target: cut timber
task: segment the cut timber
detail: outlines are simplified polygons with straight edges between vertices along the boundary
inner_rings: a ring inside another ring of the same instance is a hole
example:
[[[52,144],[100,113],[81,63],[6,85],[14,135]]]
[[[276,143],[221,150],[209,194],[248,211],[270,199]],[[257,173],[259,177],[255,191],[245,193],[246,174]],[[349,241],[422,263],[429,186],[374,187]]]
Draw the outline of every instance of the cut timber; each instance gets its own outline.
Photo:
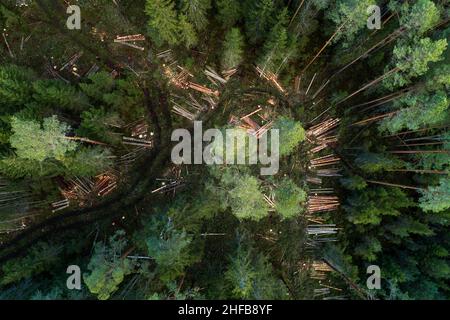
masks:
[[[330,154],[325,156],[313,159],[310,160],[310,168],[313,168],[325,166],[332,165],[336,164],[340,162],[340,158],[334,155],[334,154]]]
[[[81,52],[75,54],[58,70],[61,71],[69,67],[73,66],[76,62],[83,54],[82,50]]]
[[[203,93],[209,95],[213,95],[217,97],[220,95],[219,91],[217,90],[213,90],[199,84],[192,82],[188,82],[188,86],[192,89]]]
[[[116,35],[116,40],[115,38],[114,42],[120,42],[137,41],[145,41],[145,36],[141,34],[133,34],[135,35],[117,36]]]
[[[227,80],[218,75],[218,73],[210,67],[209,68],[207,65],[206,70],[204,70],[205,75],[209,76],[223,84],[227,83]]]
[[[129,137],[125,137],[125,136],[121,138],[123,139],[122,143],[128,145],[140,146],[142,147],[149,148],[153,147],[153,141],[151,140],[140,139]]]
[[[332,211],[336,210],[339,206],[340,205],[339,198],[335,196],[317,196],[313,195],[315,196],[310,196],[308,199],[307,205],[307,209],[310,214],[318,212]]]
[[[64,199],[64,200],[57,201],[52,203],[51,205],[53,209],[52,208],[52,213],[54,213],[58,211],[62,210],[68,207],[69,207],[70,204],[68,199]]]
[[[2,33],[3,38],[8,50],[8,52],[11,58],[14,58],[15,57],[12,51],[11,50],[10,46],[7,40],[5,33]]]
[[[273,84],[281,93],[286,94],[286,92],[284,88],[279,84],[277,76],[271,72],[262,70],[259,66],[256,66],[256,69],[259,75],[259,76],[264,78]]]
[[[145,49],[144,47],[138,46],[134,44],[122,41],[118,41],[114,40],[114,42],[122,45],[126,46],[142,51],[146,50]]]

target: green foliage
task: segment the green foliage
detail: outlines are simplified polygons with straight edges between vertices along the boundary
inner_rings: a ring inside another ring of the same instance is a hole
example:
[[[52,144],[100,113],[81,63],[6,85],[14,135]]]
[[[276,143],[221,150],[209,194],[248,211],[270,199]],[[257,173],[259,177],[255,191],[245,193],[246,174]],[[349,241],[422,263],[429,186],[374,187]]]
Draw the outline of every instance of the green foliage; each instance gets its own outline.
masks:
[[[268,206],[264,200],[262,192],[260,190],[260,183],[255,177],[244,174],[239,176],[234,176],[234,187],[228,191],[229,197],[229,201],[233,214],[240,219],[248,219],[257,221],[267,216]]]
[[[175,5],[173,0],[147,0],[146,2],[145,11],[149,18],[148,24],[150,29],[150,35],[157,45],[162,45],[163,42],[166,42],[170,45],[174,45],[179,43],[178,32],[179,34],[179,27]]]
[[[399,189],[395,188],[388,189],[381,187],[377,187],[373,188],[368,188],[361,192],[356,193],[349,195],[343,208],[345,210],[347,219],[354,224],[371,225],[376,225],[380,224],[384,216],[399,216],[401,213],[400,209],[413,206],[412,200],[408,198],[407,194]]]
[[[336,0],[335,5],[330,7],[327,13],[327,18],[331,20],[335,25],[336,30],[341,27],[341,28],[333,40],[333,42],[342,41],[344,47],[349,47],[354,40],[360,30],[365,29],[369,15],[367,8],[371,5],[376,4],[374,0]]]
[[[104,94],[111,91],[114,87],[114,80],[108,72],[101,71],[96,73],[89,76],[89,82],[84,83],[80,83],[80,87],[83,92],[89,97],[94,99],[98,101],[102,101]]]
[[[66,84],[61,81],[53,80],[38,80],[33,83],[33,97],[36,103],[40,106],[59,108],[63,110],[75,111],[77,112],[83,110],[86,105],[86,99],[72,86]]]
[[[283,218],[287,219],[295,217],[303,210],[300,205],[306,203],[306,192],[299,188],[291,179],[285,178],[278,182],[275,191],[275,207],[277,211]]]
[[[95,140],[100,140],[105,143],[118,144],[121,142],[120,136],[112,131],[113,128],[121,126],[122,122],[119,115],[115,112],[108,112],[102,108],[92,108],[82,113],[81,116],[82,121],[79,127],[76,131],[77,135],[89,138]]]
[[[395,157],[385,154],[377,153],[365,152],[359,154],[355,160],[355,164],[360,168],[366,172],[372,173],[389,170],[397,169],[402,167],[406,164]]]
[[[274,73],[278,73],[283,64],[286,64],[294,54],[296,45],[295,41],[289,37],[289,34],[287,29],[288,21],[288,12],[286,8],[277,16],[277,22],[270,31],[264,44],[262,57],[259,60],[259,65],[261,65],[264,70],[268,70]]]
[[[147,237],[145,242],[147,247],[147,252],[155,261],[157,265],[156,271],[162,281],[168,283],[183,274],[186,267],[192,263],[192,256],[189,251],[189,246],[192,241],[192,237],[188,235],[185,231],[179,231],[175,229],[171,221],[160,221],[153,219],[150,226],[151,235]]]
[[[62,249],[62,246],[56,247],[44,242],[38,242],[36,245],[32,246],[27,255],[21,258],[9,260],[1,266],[2,276],[0,279],[0,286],[2,286],[31,277],[36,274],[46,271],[54,263],[58,260],[58,256]]]
[[[241,6],[240,1],[236,0],[216,0],[216,4],[218,9],[218,15],[217,17],[224,29],[229,29],[235,25],[240,19],[242,14],[242,10]]]
[[[367,183],[366,183],[365,179],[359,176],[353,175],[354,176],[350,176],[343,178],[340,179],[340,183],[344,186],[343,187],[349,190],[361,190],[367,187]]]
[[[66,174],[71,175],[91,177],[105,171],[113,165],[111,157],[111,152],[107,149],[100,147],[92,147],[90,148],[81,148],[72,155],[64,158],[62,162],[66,167],[67,169],[65,170]]]
[[[179,23],[180,29],[180,40],[184,43],[187,48],[194,46],[198,43],[197,35],[192,24],[189,23],[185,15],[180,15]]]
[[[204,30],[206,27],[208,22],[207,17],[207,12],[209,8],[210,10],[211,4],[211,0],[181,0],[181,11],[186,15],[186,20],[194,26],[196,30]],[[181,30],[184,27],[181,25]]]
[[[420,199],[420,207],[425,211],[440,212],[449,208],[450,208],[450,179],[447,175],[439,180],[439,185],[435,186],[429,186],[426,190],[422,191],[422,196]]]
[[[383,81],[385,87],[391,90],[405,85],[411,83],[413,78],[423,75],[428,71],[430,62],[436,62],[442,59],[442,54],[447,47],[447,43],[446,39],[442,39],[434,41],[429,38],[423,38],[414,42],[414,46],[403,42],[402,42],[394,47],[393,54],[392,64],[401,72],[397,72]]]
[[[400,131],[404,129],[415,130],[428,125],[438,124],[444,121],[447,116],[446,111],[450,104],[446,94],[444,91],[439,91],[429,95],[411,95],[400,99],[395,104],[404,107],[397,113],[391,117],[382,121],[380,124],[380,131],[387,131],[392,134]]]
[[[84,281],[91,293],[95,294],[101,300],[106,300],[116,291],[127,275],[133,272],[134,264],[131,260],[123,256],[124,252],[127,248],[127,241],[123,239],[124,231],[117,231],[114,235],[110,237],[108,243],[97,243],[94,248],[94,251],[87,267],[90,272],[83,274]]]
[[[281,116],[275,122],[273,126],[274,129],[279,129],[279,138],[280,144],[279,148],[280,156],[290,155],[300,143],[306,139],[305,131],[299,122],[297,122],[289,117]]]
[[[431,29],[438,23],[440,14],[439,10],[436,6],[434,2],[429,0],[419,0],[412,3],[405,2],[401,4],[399,9],[400,13],[399,17],[400,25],[414,35],[423,35],[427,31]],[[395,4],[395,2],[391,2],[390,4]],[[393,10],[398,9],[396,8],[392,8]]]
[[[32,94],[32,89],[29,84],[35,79],[35,75],[31,70],[14,65],[2,65],[0,68],[0,110],[1,114],[17,111],[25,106],[26,103],[29,102]]]
[[[279,299],[285,299],[287,295],[287,290],[283,283],[273,275],[274,271],[271,266],[266,257],[261,254],[256,252],[251,246],[245,246],[240,239],[236,252],[230,258],[230,262],[225,273],[225,279],[231,291],[232,297],[236,299],[251,299],[256,300]]]
[[[221,65],[223,70],[228,70],[236,67],[242,62],[243,58],[243,53],[244,39],[240,32],[239,28],[232,28],[226,34],[223,46],[222,55]]]
[[[273,24],[275,19],[274,14],[276,11],[274,1],[270,0],[257,0],[253,1],[249,1],[247,7],[244,12],[245,16],[245,21],[246,33],[248,41],[251,45],[261,42]]]
[[[56,116],[55,116],[44,119],[42,126],[36,121],[30,120],[32,121],[23,120],[13,117],[11,121],[12,130],[13,134],[10,139],[11,146],[16,149],[16,154],[21,158],[41,162],[49,158],[54,158],[58,160],[61,160],[67,152],[75,150],[76,146],[76,143],[65,138],[65,136],[69,129],[67,125],[59,122]]]

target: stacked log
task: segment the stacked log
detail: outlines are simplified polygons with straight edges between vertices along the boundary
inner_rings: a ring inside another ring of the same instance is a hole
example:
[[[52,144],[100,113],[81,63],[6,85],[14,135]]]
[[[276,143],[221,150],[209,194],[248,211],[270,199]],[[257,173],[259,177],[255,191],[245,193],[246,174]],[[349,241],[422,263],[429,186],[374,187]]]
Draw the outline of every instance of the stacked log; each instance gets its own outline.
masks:
[[[311,195],[308,199],[307,206],[307,210],[309,214],[320,212],[327,212],[336,210],[339,206],[340,205],[339,198],[335,196],[323,196]]]
[[[320,167],[333,165],[338,163],[340,162],[340,158],[339,157],[334,155],[335,154],[331,154],[324,156],[313,159],[310,160],[310,168],[316,168]]]

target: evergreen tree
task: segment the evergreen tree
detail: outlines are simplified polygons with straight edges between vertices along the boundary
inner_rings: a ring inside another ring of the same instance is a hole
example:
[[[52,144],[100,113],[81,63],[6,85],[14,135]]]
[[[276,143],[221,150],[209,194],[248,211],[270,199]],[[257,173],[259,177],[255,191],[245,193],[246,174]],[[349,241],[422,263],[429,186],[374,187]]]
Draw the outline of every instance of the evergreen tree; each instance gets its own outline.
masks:
[[[282,116],[277,119],[272,127],[279,130],[279,138],[280,144],[279,148],[280,156],[290,155],[298,145],[306,139],[305,131],[300,123],[288,117]]]
[[[149,18],[148,24],[150,29],[150,35],[157,45],[162,45],[165,41],[170,45],[175,45],[179,43],[179,26],[177,18],[177,14],[173,0],[147,0],[146,2],[145,11]]]
[[[243,52],[244,40],[238,28],[231,28],[225,36],[223,47],[221,65],[223,70],[228,70],[236,67],[242,62],[243,58]]]
[[[83,275],[84,281],[91,293],[95,294],[101,300],[106,300],[115,292],[128,274],[132,273],[135,267],[133,261],[122,256],[127,248],[127,241],[123,239],[124,231],[120,230],[110,237],[108,243],[97,243],[94,248],[94,251],[87,267],[90,272]]]
[[[435,186],[430,186],[422,192],[422,196],[420,199],[420,207],[425,211],[439,212],[450,208],[450,181],[449,177],[445,176],[439,180],[439,185]]]
[[[193,257],[189,251],[189,247],[192,241],[192,237],[188,235],[185,231],[179,231],[175,229],[171,221],[157,220],[153,219],[151,223],[150,228],[152,235],[147,237],[146,242],[147,252],[155,261],[157,265],[156,271],[163,282],[168,283],[183,274],[185,268],[193,262]]]
[[[207,12],[211,6],[211,0],[181,0],[181,10],[184,14],[186,16],[186,20],[190,22],[194,26],[196,30],[200,31],[205,29],[207,25],[208,21],[207,16]],[[183,28],[183,26],[180,27]]]
[[[218,11],[218,19],[222,25],[224,29],[229,29],[235,25],[240,19],[242,15],[242,11],[241,4],[238,0],[216,0],[216,3]]]
[[[188,22],[188,21],[185,15],[180,15],[179,19],[180,33],[180,40],[184,43],[186,48],[190,48],[194,46],[198,43],[197,35],[192,24]]]
[[[275,196],[275,207],[277,211],[283,218],[287,219],[295,217],[301,212],[301,205],[304,205],[306,201],[306,193],[301,189],[290,179],[286,178],[276,183]]]
[[[276,11],[274,1],[270,0],[256,0],[254,1],[248,1],[245,3],[246,5],[245,13],[246,17],[245,21],[246,33],[248,41],[251,45],[261,42],[265,37],[265,36],[270,29],[274,22],[274,15]]]
[[[12,130],[13,134],[10,139],[11,146],[16,150],[16,154],[21,158],[41,162],[48,158],[54,158],[58,160],[61,160],[67,152],[72,151],[76,149],[76,143],[65,138],[69,128],[66,124],[59,122],[56,116],[44,119],[42,126],[36,121],[30,120],[32,121],[23,120],[13,117],[11,121]]]

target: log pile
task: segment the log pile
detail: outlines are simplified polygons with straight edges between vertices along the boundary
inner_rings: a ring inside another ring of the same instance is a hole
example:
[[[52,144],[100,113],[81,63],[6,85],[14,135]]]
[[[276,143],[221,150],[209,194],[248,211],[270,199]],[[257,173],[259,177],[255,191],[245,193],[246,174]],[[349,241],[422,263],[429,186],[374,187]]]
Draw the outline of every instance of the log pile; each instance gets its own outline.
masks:
[[[182,171],[180,166],[172,166],[164,175],[164,177],[155,179],[160,182],[160,187],[157,188],[151,191],[151,193],[161,193],[166,194],[164,193],[172,192],[174,196],[178,188],[185,186],[185,180],[182,175]]]
[[[337,128],[338,125],[341,119],[335,118],[336,119],[330,118],[318,124],[313,126],[306,131],[306,134],[309,139],[319,141],[317,142],[322,142],[326,141],[330,139],[330,136],[326,135],[331,131]]]
[[[123,144],[128,145],[137,146],[147,148],[152,148],[153,146],[153,140],[149,140],[138,138],[127,137],[123,136],[122,139],[123,139],[122,142]]]
[[[259,76],[265,79],[274,85],[274,87],[280,91],[281,93],[286,94],[286,92],[285,90],[278,81],[278,80],[277,76],[273,73],[262,69],[258,66],[256,66],[256,71],[258,72]]]
[[[140,34],[134,34],[136,35],[116,36],[116,39],[114,39],[114,43],[116,43],[130,47],[144,52],[145,48],[137,45],[134,43],[137,41],[145,41],[145,36],[144,36]]]
[[[130,165],[137,160],[143,156],[148,149],[144,146],[138,146],[131,151],[125,154],[120,156],[116,161],[117,165],[123,165],[127,166]]]
[[[52,203],[51,206],[53,209],[52,208],[52,213],[54,213],[58,211],[62,210],[69,207],[70,205],[69,199],[65,198],[63,200],[57,201]]]
[[[309,168],[315,168],[333,165],[337,164],[340,162],[340,158],[337,156],[333,154],[330,154],[328,155],[316,158],[310,160],[310,164]]]
[[[340,204],[339,199],[339,198],[335,196],[326,196],[310,195],[308,199],[307,206],[307,210],[309,214],[317,213],[319,212],[323,212],[336,211]]]
[[[113,191],[117,186],[117,176],[111,172],[106,172],[91,178],[81,177],[75,177],[67,181],[63,181],[60,189],[63,196],[67,201],[67,203],[72,200],[78,203],[79,206],[83,206],[90,205],[95,198],[107,195]],[[52,205],[57,211],[62,209],[65,206],[66,200],[55,203],[56,207]]]

